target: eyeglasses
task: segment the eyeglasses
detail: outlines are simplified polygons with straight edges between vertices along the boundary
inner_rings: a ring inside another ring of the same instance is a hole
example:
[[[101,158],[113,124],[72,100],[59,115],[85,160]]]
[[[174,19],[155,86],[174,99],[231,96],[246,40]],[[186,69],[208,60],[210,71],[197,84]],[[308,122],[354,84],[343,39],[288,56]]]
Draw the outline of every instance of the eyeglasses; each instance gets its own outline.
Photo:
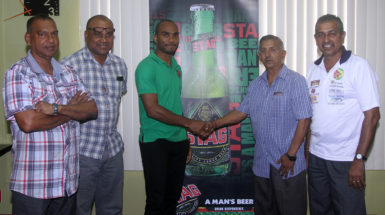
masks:
[[[102,38],[103,36],[103,32],[105,32],[105,36],[108,38],[110,38],[114,36],[115,29],[113,28],[98,27],[94,27],[92,28],[87,28],[87,30],[92,31],[93,35],[97,38]]]

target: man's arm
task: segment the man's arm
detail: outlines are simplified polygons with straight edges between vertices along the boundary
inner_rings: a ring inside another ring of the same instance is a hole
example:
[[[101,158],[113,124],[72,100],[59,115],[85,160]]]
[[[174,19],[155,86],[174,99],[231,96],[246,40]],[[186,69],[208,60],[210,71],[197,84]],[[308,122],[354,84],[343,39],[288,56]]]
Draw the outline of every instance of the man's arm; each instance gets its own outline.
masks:
[[[202,127],[203,128],[206,123],[202,121],[192,120],[176,114],[170,111],[158,104],[158,99],[157,94],[141,94],[140,96],[144,105],[146,112],[149,117],[169,125],[173,125],[183,127],[204,139],[211,133],[203,131]]]
[[[48,130],[52,129],[70,120],[84,121],[96,118],[97,116],[97,108],[94,100],[88,101],[89,97],[87,94],[78,91],[71,99],[67,105],[59,105],[59,114],[55,116],[53,114],[53,107],[51,104],[44,102],[40,102],[35,105],[35,110],[30,110],[17,113],[15,115],[16,120],[20,128],[26,133],[30,132]]]
[[[309,125],[308,129],[306,136],[304,150],[305,157],[306,163],[306,167],[308,167],[309,151],[311,136],[311,129]],[[310,126],[311,122],[311,118],[309,124]]]
[[[379,106],[371,109],[364,112],[364,120],[362,126],[361,132],[360,139],[356,152],[365,156],[367,156],[368,151],[372,144],[377,125],[380,118]],[[349,185],[355,188],[360,189],[364,188],[366,185],[364,176],[365,172],[365,167],[364,160],[360,160],[354,159],[349,172]]]
[[[287,153],[281,156],[281,158],[275,163],[280,164],[281,164],[279,171],[282,176],[287,177],[290,170],[290,174],[293,175],[294,173],[294,167],[295,161],[290,161],[288,157],[289,156],[295,157],[297,153],[297,152],[301,145],[307,133],[308,128],[310,123],[310,118],[308,118],[304,119],[298,120],[298,122],[294,136]]]
[[[70,117],[70,119],[80,121],[86,121],[92,119],[96,119],[98,112],[96,104],[94,100],[88,100],[90,96],[86,93],[82,93],[82,91],[78,91],[71,99],[67,105],[58,105],[58,114],[64,115]],[[54,115],[54,110],[53,105],[45,102],[39,102],[34,106],[37,112],[49,115]]]
[[[234,110],[222,118],[218,119],[214,121],[213,122],[214,129],[220,128],[229,125],[233,125],[238,123],[245,119],[247,116],[248,115],[237,110]]]
[[[23,111],[15,114],[15,118],[18,125],[23,132],[27,133],[39,131],[49,130],[54,128],[69,121],[71,119],[68,117],[63,115],[51,116],[46,114],[40,113],[34,110],[26,110],[28,111]]]

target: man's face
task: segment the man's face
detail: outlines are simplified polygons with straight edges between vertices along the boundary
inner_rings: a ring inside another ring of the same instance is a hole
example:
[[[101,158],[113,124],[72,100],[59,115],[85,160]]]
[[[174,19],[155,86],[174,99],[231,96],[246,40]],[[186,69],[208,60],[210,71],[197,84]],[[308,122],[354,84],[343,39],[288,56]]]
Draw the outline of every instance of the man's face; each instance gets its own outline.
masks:
[[[165,22],[159,25],[158,31],[154,36],[153,40],[156,45],[156,49],[161,52],[168,55],[174,55],[178,47],[179,43],[179,33],[177,27],[174,23],[170,22]]]
[[[30,31],[25,34],[25,39],[28,46],[30,46],[31,52],[34,57],[50,60],[57,51],[59,46],[58,30],[57,30],[56,25],[52,20],[46,19],[48,20],[37,19],[32,23]]]
[[[85,32],[85,41],[88,48],[93,55],[95,55],[105,57],[109,52],[112,48],[114,39],[114,33],[115,29],[113,27],[112,23],[107,20],[99,19],[96,18],[90,22],[88,27]]]
[[[315,38],[318,49],[322,52],[325,57],[332,57],[337,55],[342,49],[341,49],[344,42],[345,36],[345,32],[341,33],[338,28],[337,22],[333,21],[329,21],[331,22],[326,22],[318,24],[316,27],[316,31],[314,37]]]
[[[273,39],[269,39],[264,41],[260,44],[259,52],[258,55],[260,60],[263,64],[265,66],[266,70],[276,69],[280,69],[283,63],[286,53],[286,51],[281,49],[279,46],[279,42]]]

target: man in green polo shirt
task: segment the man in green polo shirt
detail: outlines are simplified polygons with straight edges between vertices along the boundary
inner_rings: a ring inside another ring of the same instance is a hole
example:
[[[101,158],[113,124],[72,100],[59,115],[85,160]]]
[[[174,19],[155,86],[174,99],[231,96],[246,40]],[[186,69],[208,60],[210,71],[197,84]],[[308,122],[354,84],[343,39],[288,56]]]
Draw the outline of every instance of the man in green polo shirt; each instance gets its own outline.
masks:
[[[182,87],[181,68],[173,57],[178,46],[179,42],[179,34],[178,29],[174,22],[170,20],[163,20],[156,27],[156,31],[153,40],[156,45],[156,50],[138,64],[135,74],[136,83],[139,96],[140,125],[140,134],[139,139],[145,180],[146,194],[147,197],[146,202],[145,214],[176,214],[176,206],[180,195],[183,182],[187,157],[189,150],[189,141],[186,133],[186,129],[204,139],[211,133],[211,124],[207,124],[203,122],[189,119],[182,116],[181,87]]]

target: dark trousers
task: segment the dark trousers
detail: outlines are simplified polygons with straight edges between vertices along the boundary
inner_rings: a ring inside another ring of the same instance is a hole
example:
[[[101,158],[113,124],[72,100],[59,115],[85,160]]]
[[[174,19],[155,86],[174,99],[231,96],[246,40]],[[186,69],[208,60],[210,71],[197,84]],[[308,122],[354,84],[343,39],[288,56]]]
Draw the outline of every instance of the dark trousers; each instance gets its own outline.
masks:
[[[140,143],[140,147],[142,159],[146,193],[146,200],[145,215],[175,215],[177,202],[179,200],[183,184],[186,162],[189,146],[189,141],[173,142],[161,139],[156,140],[158,141],[144,143]]]
[[[12,214],[17,215],[74,215],[76,208],[76,194],[69,197],[63,197],[51,199],[40,199],[27,196],[18,192],[12,191]]]
[[[349,186],[348,179],[349,172],[352,162],[338,161],[328,161],[309,153],[309,164],[308,173],[309,189],[310,209],[311,215],[365,215],[366,213],[364,188],[363,190],[355,189]]]
[[[270,178],[265,178],[254,176],[254,213],[257,215],[306,215],[307,209],[306,175],[306,171],[305,170],[300,173],[294,177],[287,179],[282,179],[277,169],[270,165]]]

